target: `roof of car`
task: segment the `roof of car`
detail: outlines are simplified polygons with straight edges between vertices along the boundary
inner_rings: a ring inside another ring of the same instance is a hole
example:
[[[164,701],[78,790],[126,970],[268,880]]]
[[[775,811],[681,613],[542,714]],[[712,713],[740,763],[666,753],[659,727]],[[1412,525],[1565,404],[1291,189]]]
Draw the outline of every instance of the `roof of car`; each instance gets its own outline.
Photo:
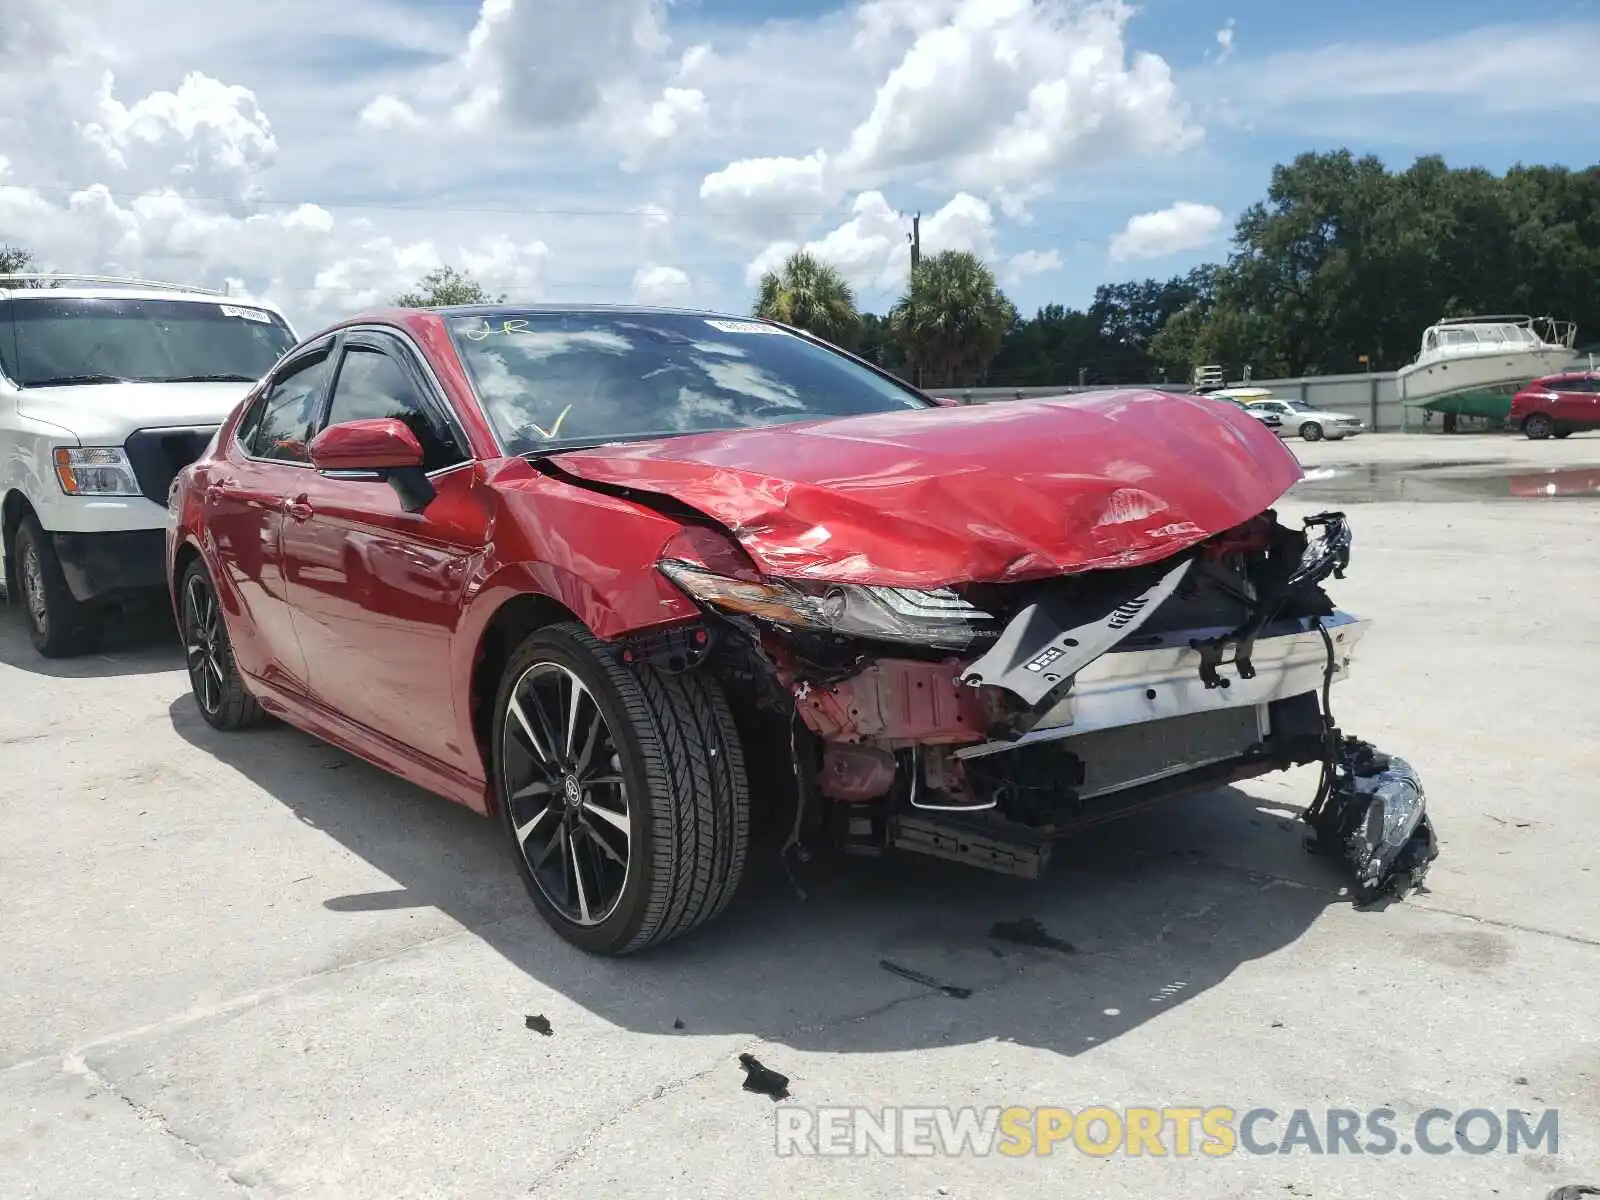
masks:
[[[603,313],[613,315],[677,315],[729,320],[762,320],[754,317],[695,308],[681,307],[574,302],[570,303],[507,303],[499,303],[444,306],[419,309],[390,306],[372,308],[342,319],[336,324],[341,327],[381,320],[385,322],[403,321],[421,316],[456,317],[486,316],[504,313],[545,313],[552,314]]]
[[[231,303],[272,312],[281,316],[280,310],[271,302],[248,297],[232,297],[226,293],[203,288],[141,280],[122,281],[109,277],[62,276],[60,282],[53,282],[53,276],[41,274],[0,275],[0,295],[10,299],[101,299],[168,300],[217,304]],[[49,286],[30,285],[23,280],[51,281]]]

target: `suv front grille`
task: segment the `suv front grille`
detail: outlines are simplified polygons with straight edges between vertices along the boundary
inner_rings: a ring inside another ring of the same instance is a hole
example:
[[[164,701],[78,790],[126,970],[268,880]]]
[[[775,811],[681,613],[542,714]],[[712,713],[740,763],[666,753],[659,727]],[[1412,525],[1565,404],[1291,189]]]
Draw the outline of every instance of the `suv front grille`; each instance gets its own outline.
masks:
[[[138,430],[128,438],[124,448],[142,493],[151,500],[165,507],[171,482],[181,470],[199,457],[216,431],[217,425]]]

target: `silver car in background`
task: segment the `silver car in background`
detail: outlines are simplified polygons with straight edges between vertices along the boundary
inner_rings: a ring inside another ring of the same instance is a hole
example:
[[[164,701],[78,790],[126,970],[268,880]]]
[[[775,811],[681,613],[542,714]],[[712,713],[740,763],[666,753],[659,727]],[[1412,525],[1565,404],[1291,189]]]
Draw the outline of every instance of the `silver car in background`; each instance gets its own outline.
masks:
[[[1281,436],[1297,435],[1306,441],[1337,440],[1364,432],[1366,426],[1360,419],[1351,415],[1321,410],[1301,401],[1270,399],[1250,402],[1245,405],[1246,409]]]

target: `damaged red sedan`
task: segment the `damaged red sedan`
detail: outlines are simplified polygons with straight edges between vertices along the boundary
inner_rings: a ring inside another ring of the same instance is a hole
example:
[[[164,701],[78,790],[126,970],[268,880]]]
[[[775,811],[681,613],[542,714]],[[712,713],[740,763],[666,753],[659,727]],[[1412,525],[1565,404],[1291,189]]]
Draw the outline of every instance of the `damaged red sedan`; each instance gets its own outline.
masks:
[[[168,572],[197,706],[210,725],[233,730],[271,714],[502,823],[534,905],[561,935],[592,953],[629,953],[689,931],[724,910],[747,868],[753,824],[778,824],[786,853],[819,837],[856,854],[900,849],[1034,878],[1057,840],[1142,804],[1303,763],[1323,764],[1309,841],[1350,861],[1365,893],[1416,882],[1437,852],[1415,772],[1334,728],[1327,691],[1347,670],[1366,621],[1336,609],[1321,585],[1347,564],[1351,535],[1339,513],[1287,528],[1270,508],[1301,476],[1293,453],[1247,412],[1206,398],[1138,391],[954,408],[805,333],[763,321],[640,308],[494,306],[366,313],[303,341],[251,393],[169,494]]]

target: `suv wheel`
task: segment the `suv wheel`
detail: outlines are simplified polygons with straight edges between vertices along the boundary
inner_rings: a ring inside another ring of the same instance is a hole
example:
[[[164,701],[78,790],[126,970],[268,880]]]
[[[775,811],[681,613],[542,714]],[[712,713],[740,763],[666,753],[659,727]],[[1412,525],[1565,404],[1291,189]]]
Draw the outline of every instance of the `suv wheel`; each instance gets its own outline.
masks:
[[[17,531],[15,546],[17,582],[31,641],[41,655],[48,658],[66,658],[90,652],[98,646],[102,630],[102,614],[93,607],[82,603],[71,594],[53,546],[35,517],[30,515],[23,520]]]
[[[1302,424],[1298,431],[1300,436],[1304,441],[1311,442],[1320,441],[1323,437],[1323,428],[1316,422],[1309,421]]]
[[[646,667],[631,667],[579,623],[566,623],[537,631],[518,648],[504,673],[495,708],[492,749],[497,804],[525,886],[542,916],[565,940],[591,953],[620,956],[684,934],[720,915],[734,895],[743,874],[749,835],[749,794],[741,744],[726,697],[714,680],[699,674],[668,676]]]
[[[1524,434],[1531,440],[1544,440],[1551,437],[1557,432],[1554,420],[1548,415],[1544,413],[1535,413],[1526,418],[1522,427]]]

